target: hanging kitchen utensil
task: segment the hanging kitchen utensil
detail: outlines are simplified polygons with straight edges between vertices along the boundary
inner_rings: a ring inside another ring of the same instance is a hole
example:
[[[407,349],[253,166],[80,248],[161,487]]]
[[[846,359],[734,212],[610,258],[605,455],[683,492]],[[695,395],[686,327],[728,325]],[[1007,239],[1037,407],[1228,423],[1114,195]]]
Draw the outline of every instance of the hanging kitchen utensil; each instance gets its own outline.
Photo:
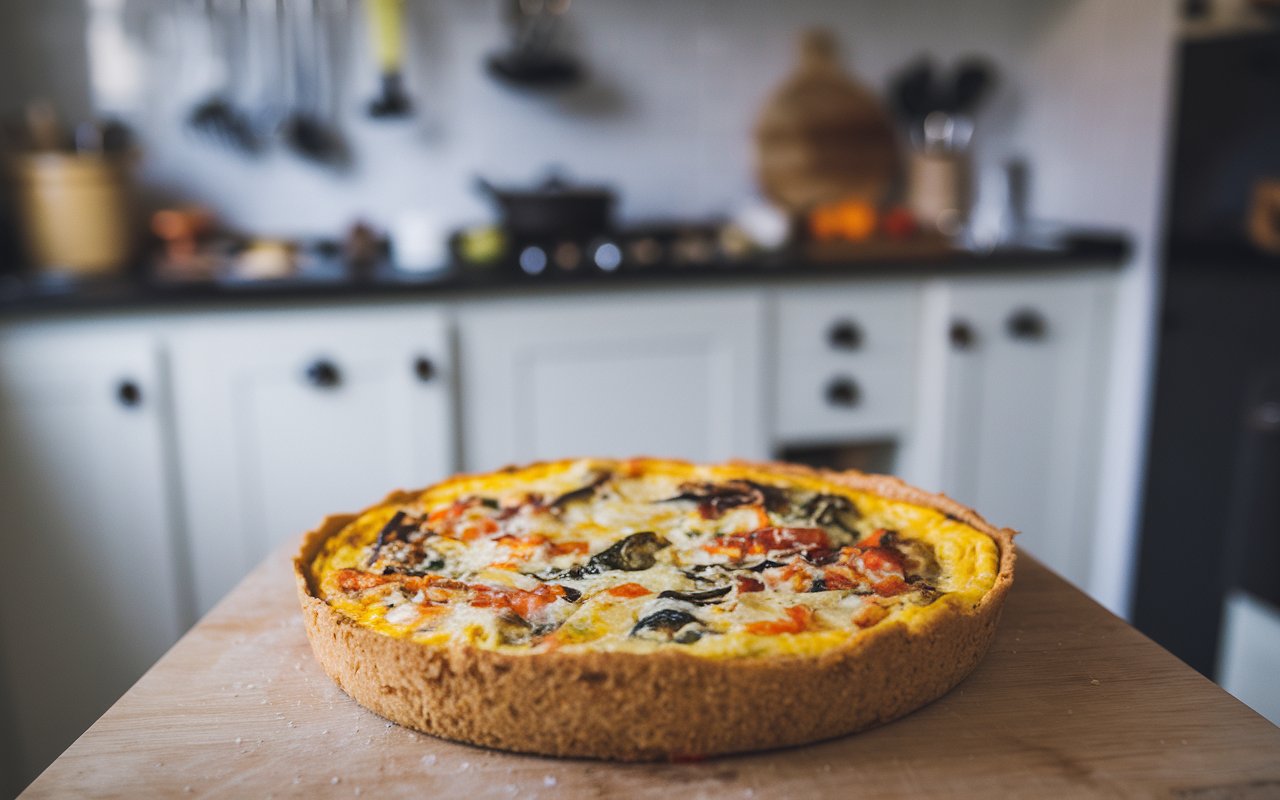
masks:
[[[508,4],[508,22],[512,30],[512,43],[509,50],[489,56],[486,67],[490,75],[503,82],[520,88],[546,90],[566,88],[581,82],[585,72],[577,60],[559,50],[556,40],[561,26],[561,19],[570,7],[572,0],[511,0]]]
[[[975,58],[970,58],[960,63],[957,67],[950,94],[947,110],[956,115],[972,116],[994,83],[994,70],[983,61]]]
[[[892,101],[894,110],[913,145],[923,147],[924,142],[923,125],[925,117],[937,108],[938,89],[935,67],[929,58],[921,57],[891,79],[889,95]]]
[[[243,84],[247,27],[246,0],[239,0],[237,10],[233,13],[220,9],[218,0],[206,0],[205,11],[213,45],[211,53],[219,62],[224,74],[222,85],[203,101],[196,105],[189,114],[188,125],[195,132],[207,140],[249,156],[261,154],[262,144],[248,115],[236,106],[236,99]]]
[[[797,68],[770,97],[760,115],[755,131],[757,176],[765,196],[789,211],[798,214],[821,204],[856,198],[877,207],[886,200],[900,172],[901,158],[891,121],[873,93],[866,87],[846,75],[837,61],[836,44],[828,31],[814,30],[802,36]]]
[[[369,115],[375,118],[402,117],[412,114],[412,104],[404,88],[403,72],[404,46],[403,16],[405,0],[366,0],[369,27],[372,35],[375,54],[380,72],[380,94],[368,106]]]
[[[346,168],[350,163],[350,152],[346,141],[333,119],[329,109],[333,81],[327,56],[330,46],[328,21],[319,0],[292,4],[297,16],[293,22],[292,61],[294,94],[292,110],[283,122],[282,135],[292,150],[300,156],[318,164],[338,169]],[[277,0],[282,6],[287,0]]]

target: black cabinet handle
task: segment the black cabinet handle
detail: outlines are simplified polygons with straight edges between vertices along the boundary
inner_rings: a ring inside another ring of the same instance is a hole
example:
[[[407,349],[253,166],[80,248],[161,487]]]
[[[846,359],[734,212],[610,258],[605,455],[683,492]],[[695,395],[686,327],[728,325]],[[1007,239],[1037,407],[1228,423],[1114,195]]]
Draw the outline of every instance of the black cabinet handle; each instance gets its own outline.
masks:
[[[831,380],[826,387],[825,395],[828,404],[846,408],[856,407],[861,401],[862,393],[857,383],[853,379],[841,377]]]
[[[1013,312],[1006,322],[1006,330],[1012,338],[1029,341],[1043,340],[1047,333],[1047,323],[1043,315],[1034,309],[1028,308],[1022,308]]]
[[[323,358],[316,360],[305,369],[305,377],[312,385],[318,388],[333,388],[341,383],[341,374],[337,366],[330,360]]]
[[[137,383],[130,379],[123,379],[117,384],[115,392],[117,401],[123,406],[127,408],[135,408],[142,404],[142,393],[141,389]]]
[[[420,382],[430,382],[435,378],[437,371],[434,363],[431,359],[424,356],[419,356],[414,360],[413,367],[413,372]]]
[[[862,330],[855,322],[848,320],[840,320],[829,329],[828,340],[833,348],[849,350],[856,350],[862,346],[864,337]]]
[[[971,324],[964,320],[956,320],[951,323],[949,331],[949,339],[953,348],[959,350],[970,350],[977,344],[977,334]]]

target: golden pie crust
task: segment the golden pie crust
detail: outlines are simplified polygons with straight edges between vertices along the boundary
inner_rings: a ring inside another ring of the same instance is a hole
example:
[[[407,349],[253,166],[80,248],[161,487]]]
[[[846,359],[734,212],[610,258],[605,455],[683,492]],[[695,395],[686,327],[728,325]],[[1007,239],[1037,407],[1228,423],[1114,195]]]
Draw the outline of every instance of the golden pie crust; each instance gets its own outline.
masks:
[[[895,478],[850,471],[836,472],[778,463],[730,462],[786,481],[788,477],[807,478],[940,512],[990,537],[998,549],[998,571],[990,588],[973,603],[945,603],[908,625],[890,619],[845,642],[812,655],[769,655],[745,658],[705,658],[668,648],[652,652],[566,651],[515,653],[460,644],[436,646],[390,636],[366,627],[321,599],[312,565],[327,542],[359,515],[330,516],[306,536],[293,565],[307,633],[316,657],[328,675],[358,703],[391,721],[443,738],[505,750],[546,755],[634,761],[696,758],[803,744],[851,733],[901,717],[945,694],[975,668],[993,640],[1002,604],[1012,583],[1015,556],[1012,530],[994,528],[974,511],[942,495],[926,493]],[[420,492],[395,492],[375,507],[414,500]]]

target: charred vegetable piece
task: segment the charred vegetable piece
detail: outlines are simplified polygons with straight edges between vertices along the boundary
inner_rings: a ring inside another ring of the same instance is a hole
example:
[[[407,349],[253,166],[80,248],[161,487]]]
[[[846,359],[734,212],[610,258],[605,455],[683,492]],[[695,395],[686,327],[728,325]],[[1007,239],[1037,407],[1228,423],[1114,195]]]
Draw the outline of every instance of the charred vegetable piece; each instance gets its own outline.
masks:
[[[575,602],[581,598],[581,592],[578,590],[568,586],[560,585],[560,586],[564,591],[564,599],[568,602],[572,603]]]
[[[937,588],[928,582],[918,577],[908,577],[908,582],[917,593],[917,603],[920,605],[929,605],[938,599],[942,594]]]
[[[749,571],[756,572],[762,572],[768,569],[785,566],[785,563],[771,560],[765,560],[760,563],[747,568]]]
[[[609,481],[612,477],[611,473],[603,472],[597,474],[592,480],[583,486],[565,493],[555,498],[547,504],[547,508],[558,509],[571,503],[591,498],[598,488]]]
[[[409,518],[406,512],[399,509],[380,531],[366,566],[371,566],[376,562],[382,547],[389,542],[398,540],[405,534],[418,529],[421,520],[414,518]]]
[[[684,483],[679,488],[680,493],[659,502],[697,501],[700,515],[706,519],[717,519],[730,509],[741,506],[761,506],[771,511],[785,510],[789,504],[788,494],[781,488],[746,480],[732,480],[721,483]]]
[[[673,590],[664,590],[658,595],[659,599],[674,599],[697,605],[705,605],[717,603],[732,590],[731,586],[724,587],[694,592],[684,592]]]
[[[808,500],[801,508],[801,513],[813,524],[838,528],[852,535],[859,535],[853,524],[862,517],[852,500],[842,496],[827,494],[817,494]]]
[[[656,561],[656,552],[668,546],[668,542],[649,530],[628,536],[595,555],[584,565],[570,570],[570,577],[595,574],[610,570],[637,571],[651,568]]]
[[[437,555],[430,560],[425,560],[416,569],[411,569],[394,565],[387,565],[382,568],[382,575],[403,575],[417,577],[422,577],[437,571],[443,569],[446,563],[444,559]]]
[[[781,512],[786,510],[790,505],[790,496],[784,488],[776,486],[747,480],[743,480],[742,483],[750,487],[763,498],[763,505],[767,510]]]
[[[698,618],[687,612],[675,609],[663,609],[639,620],[631,630],[630,635],[634,636],[645,630],[654,630],[672,634],[690,623],[699,623]]]

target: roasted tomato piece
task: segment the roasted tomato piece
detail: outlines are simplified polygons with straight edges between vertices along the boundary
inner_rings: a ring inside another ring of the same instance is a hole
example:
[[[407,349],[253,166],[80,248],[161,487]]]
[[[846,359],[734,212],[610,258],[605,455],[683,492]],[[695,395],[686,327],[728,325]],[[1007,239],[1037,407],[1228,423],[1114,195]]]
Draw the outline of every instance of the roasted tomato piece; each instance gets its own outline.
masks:
[[[759,592],[764,590],[764,584],[759,580],[753,577],[745,576],[738,576],[737,583],[739,593],[744,593]]]
[[[466,497],[433,512],[428,516],[427,523],[432,530],[446,537],[470,541],[495,534],[500,530],[498,522],[488,515],[489,506],[479,497]]]
[[[468,520],[456,526],[455,529],[458,533],[458,537],[465,541],[471,541],[497,533],[499,529],[498,523],[490,517],[481,517],[474,520]]]
[[[772,635],[786,633],[797,633],[805,631],[811,626],[814,616],[812,610],[802,604],[785,609],[786,617],[782,619],[750,623],[745,627],[748,633],[763,635]]]
[[[400,580],[400,576],[390,575],[379,575],[352,569],[343,569],[334,572],[334,579],[339,589],[345,592],[360,591]]]
[[[862,563],[869,570],[877,572],[895,572],[901,575],[905,575],[905,569],[901,555],[893,550],[881,547],[876,547],[866,550],[862,555]]]
[[[409,592],[415,592],[432,588],[447,590],[465,589],[466,585],[458,581],[437,576],[415,576],[399,574],[375,574],[354,569],[343,569],[334,572],[334,578],[339,589],[345,592],[360,591],[386,585],[393,584]]]
[[[570,541],[566,542],[554,542],[549,544],[549,551],[552,556],[567,555],[586,555],[590,549],[589,543],[584,541]]]
[[[554,584],[543,584],[532,590],[523,590],[511,588],[474,585],[470,587],[472,594],[471,605],[475,607],[488,607],[509,609],[526,620],[538,611],[554,602],[566,594],[564,587]]]
[[[911,586],[899,576],[889,576],[873,584],[873,590],[878,594],[885,597],[892,597],[906,592],[911,590]]]
[[[584,555],[590,550],[587,542],[576,541],[564,542],[550,542],[546,536],[539,534],[532,534],[521,537],[510,535],[504,535],[494,540],[508,549],[515,560],[527,560],[538,549],[544,547],[552,557],[567,554]]]
[[[822,529],[808,528],[774,527],[770,526],[747,532],[717,536],[702,547],[713,554],[725,555],[737,561],[748,555],[763,555],[773,552],[806,552],[830,549],[829,537]]]
[[[800,557],[795,557],[792,561],[784,566],[766,573],[766,581],[773,588],[778,588],[784,585],[789,585],[792,590],[798,592],[807,591],[819,575],[815,574],[817,570]]]
[[[649,589],[638,583],[631,582],[618,585],[605,590],[607,594],[617,597],[628,598],[633,598],[642,596],[653,593]]]
[[[523,618],[528,619],[538,611],[553,603],[565,594],[564,587],[553,584],[543,584],[531,591],[516,590],[510,604],[512,609]]]
[[[885,618],[888,614],[887,609],[877,605],[867,605],[854,614],[852,618],[853,623],[861,628],[865,628],[873,626]]]
[[[845,590],[857,588],[863,582],[860,575],[847,565],[836,565],[823,568],[823,579],[828,590]]]

